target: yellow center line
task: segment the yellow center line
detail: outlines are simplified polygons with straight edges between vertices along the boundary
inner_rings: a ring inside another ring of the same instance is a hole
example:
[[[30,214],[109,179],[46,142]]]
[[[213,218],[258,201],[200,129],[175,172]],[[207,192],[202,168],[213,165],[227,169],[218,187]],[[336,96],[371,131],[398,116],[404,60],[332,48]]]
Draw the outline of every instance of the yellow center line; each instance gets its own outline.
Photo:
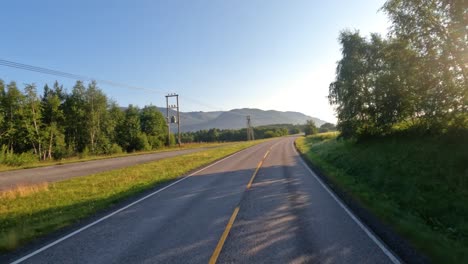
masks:
[[[265,154],[263,158],[264,159],[267,157],[270,151],[269,149]]]
[[[253,182],[259,170],[263,163],[263,159],[262,161],[260,161],[255,171],[247,185],[247,189],[250,189]]]
[[[216,263],[220,253],[232,227],[239,211],[241,206],[237,206],[234,211],[217,245],[209,261],[209,264],[214,264]],[[265,154],[263,158],[259,163],[247,186],[247,189],[250,189],[253,182],[259,170],[263,164],[264,161],[270,152],[271,148],[265,153]]]
[[[237,206],[234,211],[217,245],[209,261],[209,264],[215,264],[218,258],[223,246],[230,231],[232,227],[240,208],[241,207]]]

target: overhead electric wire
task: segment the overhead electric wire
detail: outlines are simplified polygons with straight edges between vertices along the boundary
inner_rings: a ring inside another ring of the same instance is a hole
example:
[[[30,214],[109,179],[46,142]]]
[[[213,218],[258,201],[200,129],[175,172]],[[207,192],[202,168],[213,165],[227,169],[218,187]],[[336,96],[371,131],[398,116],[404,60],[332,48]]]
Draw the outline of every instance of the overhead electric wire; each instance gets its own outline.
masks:
[[[87,81],[91,81],[93,80],[99,83],[106,84],[113,86],[131,89],[143,90],[152,92],[163,93],[169,93],[166,91],[130,85],[125,84],[113,81],[105,80],[87,76],[74,74],[61,71],[54,70],[46,68],[34,66],[26,64],[0,59],[0,65],[34,72],[52,75],[76,80]]]
[[[56,76],[71,79],[83,81],[95,81],[102,84],[106,84],[112,86],[130,89],[167,94],[171,92],[156,89],[152,89],[143,87],[135,86],[108,80],[100,79],[88,76],[80,75],[41,67],[16,62],[2,59],[0,59],[0,66],[4,66],[28,71]],[[186,100],[201,106],[212,109],[216,111],[223,111],[221,108],[215,107],[204,103],[196,99],[185,96],[181,100]],[[234,112],[230,113],[241,116],[245,116],[246,115]]]

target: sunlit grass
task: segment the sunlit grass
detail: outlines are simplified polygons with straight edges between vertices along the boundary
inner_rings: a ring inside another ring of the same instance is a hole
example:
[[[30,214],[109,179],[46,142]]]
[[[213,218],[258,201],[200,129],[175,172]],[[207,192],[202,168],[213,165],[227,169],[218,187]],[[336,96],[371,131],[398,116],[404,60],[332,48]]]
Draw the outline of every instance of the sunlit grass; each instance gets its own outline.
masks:
[[[129,156],[149,154],[171,151],[178,150],[198,148],[209,147],[215,147],[228,145],[234,143],[230,142],[228,143],[196,143],[184,144],[180,147],[176,146],[170,147],[165,147],[160,149],[149,151],[141,151],[130,153],[123,153],[107,155],[95,155],[81,156],[79,155],[59,160],[35,161],[29,161],[19,166],[11,166],[4,164],[0,164],[0,172],[14,170],[32,168],[64,164],[97,160]]]
[[[6,251],[14,249],[33,239],[67,226],[76,222],[126,198],[165,182],[172,180],[196,168],[210,163],[216,160],[263,141],[249,142],[237,143],[199,152],[120,169],[71,179],[64,181],[34,186],[21,187],[0,194],[0,251]]]
[[[352,195],[385,222],[393,227],[436,263],[468,263],[468,139],[445,136],[436,136],[406,137],[392,136],[360,142],[341,140],[316,135],[296,140],[298,149],[338,186]]]

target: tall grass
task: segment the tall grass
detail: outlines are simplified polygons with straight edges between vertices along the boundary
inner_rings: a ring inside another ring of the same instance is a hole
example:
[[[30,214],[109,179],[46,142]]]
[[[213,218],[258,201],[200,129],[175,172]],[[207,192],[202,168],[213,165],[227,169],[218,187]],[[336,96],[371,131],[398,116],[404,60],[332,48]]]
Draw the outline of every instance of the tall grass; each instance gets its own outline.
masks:
[[[19,154],[17,154],[10,150],[8,150],[7,146],[3,145],[1,148],[0,153],[0,164],[4,164],[8,166],[18,167],[19,166],[28,165],[34,163],[38,161],[38,157],[37,156],[33,154],[28,152]]]
[[[165,182],[169,181],[187,173],[191,170],[258,143],[262,141],[255,141],[233,144],[196,153],[161,160],[154,162],[72,179],[60,182],[44,184],[37,186],[24,186],[11,191],[0,193],[0,252],[9,251],[34,239],[74,223],[126,198]]]
[[[319,135],[306,138],[302,138],[297,141],[298,148],[322,171],[336,184],[350,193],[376,214],[384,221],[391,225],[437,263],[468,263],[468,140],[462,137],[456,138],[448,135],[440,136],[392,136],[358,142],[332,139]]]

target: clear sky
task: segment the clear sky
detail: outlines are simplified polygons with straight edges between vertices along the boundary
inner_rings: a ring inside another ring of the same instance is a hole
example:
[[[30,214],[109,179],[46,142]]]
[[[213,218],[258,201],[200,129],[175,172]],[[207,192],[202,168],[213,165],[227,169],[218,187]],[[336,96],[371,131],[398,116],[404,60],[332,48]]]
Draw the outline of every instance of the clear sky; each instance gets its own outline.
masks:
[[[248,107],[268,110],[297,111],[329,121],[335,121],[334,113],[326,98],[329,84],[334,78],[336,63],[340,58],[340,47],[337,41],[338,33],[344,29],[358,29],[365,35],[374,32],[385,34],[389,25],[386,16],[377,10],[383,5],[384,0],[281,0],[184,0],[139,1],[108,0],[52,1],[17,0],[2,2],[0,21],[0,58],[17,62],[158,90],[153,93],[103,85],[99,85],[108,96],[123,106],[130,104],[142,106],[149,104],[165,106],[165,92],[176,92],[180,94],[181,111],[209,111]],[[41,88],[46,82],[50,84],[57,78],[69,91],[75,81],[0,66],[0,78],[8,82],[15,79],[22,89],[24,83],[35,83]]]

